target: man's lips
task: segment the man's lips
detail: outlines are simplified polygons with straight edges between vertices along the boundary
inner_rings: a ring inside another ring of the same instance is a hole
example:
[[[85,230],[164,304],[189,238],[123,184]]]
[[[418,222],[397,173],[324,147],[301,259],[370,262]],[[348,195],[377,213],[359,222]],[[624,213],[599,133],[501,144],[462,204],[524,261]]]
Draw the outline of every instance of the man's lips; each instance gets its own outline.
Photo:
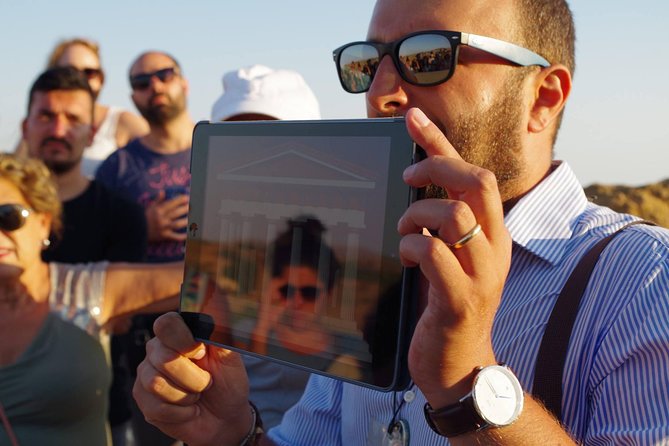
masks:
[[[157,95],[151,98],[150,102],[152,106],[163,105],[167,105],[169,102],[169,98],[167,98],[167,96],[160,94],[162,95]]]
[[[47,149],[54,152],[71,152],[71,145],[66,141],[62,140],[50,139],[46,139],[42,144],[42,149]]]

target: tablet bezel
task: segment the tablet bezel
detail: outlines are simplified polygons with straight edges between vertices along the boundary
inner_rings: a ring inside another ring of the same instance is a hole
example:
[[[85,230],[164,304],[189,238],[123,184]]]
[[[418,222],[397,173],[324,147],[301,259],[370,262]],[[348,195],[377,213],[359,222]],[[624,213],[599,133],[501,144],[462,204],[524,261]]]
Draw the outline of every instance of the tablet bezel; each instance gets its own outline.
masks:
[[[382,391],[400,390],[409,384],[406,355],[415,320],[414,270],[401,268],[398,254],[400,237],[396,229],[398,220],[411,202],[415,201],[418,192],[401,181],[403,170],[420,156],[420,151],[408,135],[403,118],[380,118],[371,119],[304,121],[199,122],[194,129],[191,157],[191,191],[188,227],[191,228],[203,221],[205,209],[208,164],[211,138],[220,136],[247,137],[386,137],[390,139],[390,146],[386,190],[385,222],[384,227],[379,278],[389,271],[401,271],[397,285],[399,294],[393,298],[391,308],[383,308],[383,312],[396,311],[390,318],[396,325],[392,332],[395,339],[377,341],[392,343],[389,348],[395,351],[385,361],[389,363],[372,370],[371,381],[354,380],[307,367],[297,363],[287,363],[283,360],[249,351],[221,340],[234,328],[211,325],[208,315],[186,311],[182,313],[189,327],[197,339],[243,353],[265,358],[312,372]],[[203,231],[188,231],[185,271],[200,259],[198,248]],[[377,302],[377,318],[380,310]],[[185,295],[182,289],[182,300]]]

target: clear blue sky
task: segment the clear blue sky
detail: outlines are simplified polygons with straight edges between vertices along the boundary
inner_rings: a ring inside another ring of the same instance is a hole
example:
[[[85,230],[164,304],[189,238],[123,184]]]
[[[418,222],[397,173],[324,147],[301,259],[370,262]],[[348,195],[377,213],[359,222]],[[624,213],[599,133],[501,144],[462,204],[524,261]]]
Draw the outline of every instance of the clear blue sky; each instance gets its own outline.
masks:
[[[195,120],[208,119],[211,105],[222,91],[221,77],[224,72],[255,63],[300,71],[318,96],[324,118],[364,117],[364,96],[345,94],[338,85],[330,50],[344,43],[364,38],[373,0],[341,0],[334,2],[306,0],[243,0],[144,1],[110,0],[105,2],[64,0],[0,0],[0,52],[3,62],[0,89],[0,150],[9,150],[20,137],[19,124],[25,113],[27,91],[36,74],[44,67],[48,53],[58,40],[75,36],[91,37],[100,43],[107,80],[100,99],[104,103],[124,106],[133,110],[126,78],[127,68],[132,58],[148,48],[169,51],[180,61],[191,84],[189,107]],[[631,2],[619,0],[571,0],[577,26],[577,70],[574,89],[556,149],[556,157],[569,161],[584,185],[594,183],[640,185],[669,178],[669,2],[662,0]]]

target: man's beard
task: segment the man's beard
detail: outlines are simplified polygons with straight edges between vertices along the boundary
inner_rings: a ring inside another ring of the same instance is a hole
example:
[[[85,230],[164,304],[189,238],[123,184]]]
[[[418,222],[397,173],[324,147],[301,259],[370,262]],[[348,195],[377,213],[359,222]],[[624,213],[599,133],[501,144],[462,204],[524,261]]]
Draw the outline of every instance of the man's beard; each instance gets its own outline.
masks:
[[[78,157],[63,160],[59,159],[56,160],[47,158],[43,156],[41,157],[44,164],[56,175],[61,175],[71,171],[73,169],[80,163],[83,156],[83,150]],[[43,145],[50,141],[56,141],[66,146],[70,154],[74,154],[73,149],[70,143],[64,140],[56,138],[46,138],[41,145]]]
[[[525,76],[521,73],[513,73],[507,80],[501,90],[501,95],[484,112],[478,111],[467,114],[461,114],[458,119],[451,128],[446,130],[445,134],[451,143],[466,162],[487,169],[495,174],[499,190],[503,200],[510,199],[514,192],[514,186],[524,170],[520,158],[521,145],[519,127],[522,115],[521,86]],[[446,194],[443,188],[430,184],[425,191],[425,198],[445,198]]]
[[[156,95],[151,97],[147,106],[141,106],[136,103],[136,105],[140,113],[146,120],[150,124],[161,126],[172,120],[181,114],[186,108],[186,103],[185,94],[182,93],[173,100],[168,95],[169,101],[167,104],[153,105],[151,103]]]

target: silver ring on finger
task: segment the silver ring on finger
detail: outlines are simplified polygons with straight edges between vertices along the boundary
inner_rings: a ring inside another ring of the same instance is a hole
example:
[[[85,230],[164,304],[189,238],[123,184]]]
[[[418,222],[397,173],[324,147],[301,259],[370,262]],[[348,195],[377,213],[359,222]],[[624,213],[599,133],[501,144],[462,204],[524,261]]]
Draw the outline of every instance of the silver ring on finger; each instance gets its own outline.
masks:
[[[445,243],[450,249],[455,250],[460,249],[480,233],[482,229],[480,224],[476,224],[474,228],[468,232],[461,238],[455,242],[451,244],[452,243]]]

